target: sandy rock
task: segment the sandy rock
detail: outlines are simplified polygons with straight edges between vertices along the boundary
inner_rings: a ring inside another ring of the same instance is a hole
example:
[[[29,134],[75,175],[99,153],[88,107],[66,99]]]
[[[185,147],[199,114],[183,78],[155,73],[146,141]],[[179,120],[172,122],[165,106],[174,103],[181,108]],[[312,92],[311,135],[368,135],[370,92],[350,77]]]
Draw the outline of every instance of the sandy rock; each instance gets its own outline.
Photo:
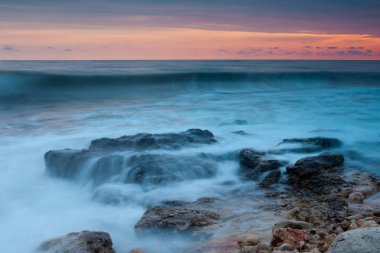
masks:
[[[247,234],[239,238],[238,243],[239,247],[242,248],[245,246],[255,246],[259,244],[261,240],[261,239],[258,235],[254,234]]]
[[[116,253],[112,246],[112,241],[109,234],[104,232],[97,232],[83,231],[81,232],[76,232],[70,233],[64,236],[53,239],[43,242],[40,246],[37,251],[39,253]]]
[[[345,232],[341,234],[336,238],[331,246],[328,251],[328,253],[378,253],[380,248],[380,230],[379,226],[374,228],[361,228],[350,231]]]
[[[280,222],[274,224],[274,225],[272,230],[280,228],[289,228],[303,230],[311,229],[312,228],[312,224],[305,222],[301,221],[289,220],[285,220]]]

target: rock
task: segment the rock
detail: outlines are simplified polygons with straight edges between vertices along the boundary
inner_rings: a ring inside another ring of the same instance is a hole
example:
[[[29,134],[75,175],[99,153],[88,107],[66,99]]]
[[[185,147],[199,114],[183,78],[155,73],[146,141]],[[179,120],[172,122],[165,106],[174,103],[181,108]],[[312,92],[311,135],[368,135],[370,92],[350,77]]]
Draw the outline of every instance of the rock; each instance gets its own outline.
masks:
[[[348,200],[351,202],[361,203],[363,202],[365,197],[363,193],[359,192],[353,192],[349,195]]]
[[[372,220],[366,220],[368,221],[364,221],[362,225],[360,226],[361,228],[372,227],[377,227],[379,226],[376,221]]]
[[[267,188],[273,184],[277,183],[280,179],[281,177],[281,171],[279,170],[273,170],[268,173],[259,185],[259,186],[263,188]]]
[[[241,248],[239,251],[237,240],[238,242],[238,240],[237,236],[229,236],[229,237],[221,239],[216,239],[208,241],[200,245],[199,245],[190,251],[189,253],[236,253],[241,252]]]
[[[299,147],[282,149],[282,151],[298,153],[308,153],[321,151],[326,149],[337,148],[341,146],[342,146],[342,142],[339,140],[335,138],[317,137],[313,137],[311,138],[299,138],[285,139],[278,145],[289,144],[297,144],[302,145]]]
[[[115,150],[137,150],[168,149],[177,149],[187,145],[194,144],[211,144],[217,142],[214,136],[211,132],[207,130],[195,129],[186,130],[188,131],[177,133],[152,134],[146,133],[142,133],[130,136],[124,136],[117,138],[113,139],[109,138],[103,138],[92,141],[89,149],[92,150],[110,151]]]
[[[63,151],[50,151],[45,155],[46,167],[50,174],[59,177],[70,179],[80,178],[82,180],[92,181],[94,185],[99,185],[111,179],[114,179],[120,182],[154,185],[167,184],[167,183],[211,177],[216,173],[217,167],[217,163],[213,160],[202,154],[198,155],[177,155],[151,154],[135,155],[130,157],[119,154],[110,154],[99,157],[100,154],[84,150],[80,151],[65,150]]]
[[[269,171],[276,170],[283,166],[283,162],[273,159],[268,159],[264,158],[264,154],[260,152],[256,151],[252,149],[242,149],[239,154],[240,167],[240,171],[242,175],[245,179],[255,180],[264,172]]]
[[[279,250],[284,251],[293,251],[294,249],[295,248],[291,245],[287,243],[285,243],[283,244],[278,247]]]
[[[135,229],[139,231],[150,231],[152,232],[156,231],[169,232],[188,232],[193,230],[197,230],[203,227],[215,224],[217,223],[220,216],[214,212],[203,210],[194,210],[182,208],[168,207],[162,206],[158,206],[150,209],[146,211],[140,221],[135,225]]]
[[[339,179],[334,175],[339,167],[343,164],[344,160],[344,156],[340,154],[328,153],[323,153],[317,156],[306,157],[299,160],[292,166],[288,166],[286,170],[289,176],[289,179],[292,184],[296,186],[300,186],[304,187],[311,183],[312,184],[322,185],[325,184],[333,184],[340,183]],[[327,175],[332,172],[331,176]]]
[[[359,253],[357,252],[364,253],[378,253],[380,248],[380,230],[379,226],[374,228],[361,228],[345,232],[339,235],[334,241],[328,251],[328,253]]]
[[[286,221],[282,221],[275,224],[274,225],[272,229],[272,231],[279,228],[289,228],[301,230],[308,230],[312,228],[312,224],[306,222],[300,221],[288,220],[284,220]]]
[[[239,247],[242,248],[245,246],[255,246],[259,244],[261,240],[261,238],[255,234],[247,234],[239,238],[238,243]]]
[[[273,236],[271,244],[273,247],[277,247],[283,244],[283,243],[287,243],[294,247],[295,248],[300,249],[305,249],[304,244],[305,243],[309,242],[310,239],[309,234],[307,231],[303,230],[288,228],[279,228],[273,230]]]
[[[96,154],[87,150],[78,150],[67,149],[63,150],[58,150],[48,151],[44,156],[45,162],[45,166],[47,170],[51,175],[64,178],[75,178],[79,172],[92,157],[96,157]]]
[[[130,169],[127,176],[126,182],[130,182],[150,185],[166,184],[172,182],[176,182],[204,178],[208,178],[214,176],[218,167],[215,162],[201,156],[177,155],[151,154],[145,154],[143,155],[137,155],[131,157],[128,163]]]
[[[53,253],[116,253],[112,246],[112,241],[109,234],[104,232],[97,232],[83,231],[81,232],[76,232],[70,233],[64,236],[53,239],[47,241],[42,243],[38,249],[38,252]]]

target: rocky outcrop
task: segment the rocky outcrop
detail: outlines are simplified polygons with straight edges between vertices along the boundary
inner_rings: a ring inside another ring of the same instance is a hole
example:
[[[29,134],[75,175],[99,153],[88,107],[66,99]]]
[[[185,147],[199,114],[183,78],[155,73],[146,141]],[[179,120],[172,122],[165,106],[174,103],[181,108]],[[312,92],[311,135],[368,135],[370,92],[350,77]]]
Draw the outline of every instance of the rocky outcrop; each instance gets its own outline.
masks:
[[[278,152],[283,153],[287,152],[300,153],[308,153],[317,152],[329,149],[341,147],[343,143],[338,139],[334,138],[320,137],[313,137],[309,138],[297,138],[285,139],[278,145],[281,146],[285,144],[295,144],[300,146],[295,147],[283,148],[279,150],[278,151]]]
[[[328,253],[378,253],[380,249],[380,227],[375,227],[371,228],[363,228],[345,232],[338,235],[332,244],[328,251]]]
[[[125,150],[140,150],[138,151],[157,149],[177,149],[187,145],[194,144],[211,144],[216,142],[216,140],[211,132],[207,130],[195,129],[190,129],[184,132],[176,133],[152,134],[146,133],[142,133],[134,135],[128,135],[113,139],[111,138],[103,138],[92,141],[89,149],[92,150],[102,151]]]
[[[200,228],[212,225],[217,223],[220,216],[214,212],[203,210],[194,210],[182,208],[169,207],[163,206],[158,206],[150,209],[146,211],[140,221],[135,225],[135,229],[140,232],[144,231],[148,231],[152,232],[156,231],[167,232],[190,232],[195,230],[199,230]]]
[[[299,160],[292,166],[288,166],[286,170],[289,176],[289,179],[293,186],[300,187],[305,187],[314,188],[315,186],[320,187],[324,185],[334,185],[342,183],[341,179],[336,173],[339,168],[343,165],[344,159],[343,155],[339,154],[325,152],[317,156],[312,156],[303,158]]]
[[[267,171],[272,171],[278,169],[285,164],[279,160],[265,158],[264,153],[251,149],[242,149],[239,154],[240,171],[244,179],[255,180],[263,173]]]
[[[64,236],[49,240],[42,243],[37,250],[38,253],[116,253],[112,246],[112,242],[111,238],[109,234],[104,232],[97,232],[83,231],[81,232],[76,232],[70,233]]]

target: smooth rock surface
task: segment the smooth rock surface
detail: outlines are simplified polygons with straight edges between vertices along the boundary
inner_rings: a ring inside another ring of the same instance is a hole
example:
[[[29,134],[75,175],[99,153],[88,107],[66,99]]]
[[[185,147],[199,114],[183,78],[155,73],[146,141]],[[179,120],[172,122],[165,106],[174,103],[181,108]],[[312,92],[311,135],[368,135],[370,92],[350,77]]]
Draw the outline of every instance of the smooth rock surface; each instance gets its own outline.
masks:
[[[328,251],[328,253],[380,253],[380,227],[374,227],[372,228],[364,228],[356,229],[342,233],[335,239]]]

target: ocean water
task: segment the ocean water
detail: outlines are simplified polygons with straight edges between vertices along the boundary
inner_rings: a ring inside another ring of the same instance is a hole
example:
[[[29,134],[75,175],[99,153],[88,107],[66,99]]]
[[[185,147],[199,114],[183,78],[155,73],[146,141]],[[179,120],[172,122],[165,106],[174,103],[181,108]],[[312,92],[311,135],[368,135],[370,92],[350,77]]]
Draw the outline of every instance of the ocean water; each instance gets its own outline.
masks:
[[[344,144],[340,151],[346,155],[346,168],[359,168],[380,176],[380,62],[375,61],[52,61],[0,61],[0,242],[4,253],[33,252],[42,241],[74,231],[89,230],[107,231],[111,234],[117,252],[126,252],[133,247],[144,247],[155,252],[176,252],[190,245],[191,241],[174,238],[163,245],[158,237],[138,237],[134,232],[134,225],[148,207],[166,200],[194,201],[201,197],[220,197],[253,182],[243,182],[238,175],[238,162],[233,160],[217,160],[217,173],[211,178],[175,182],[159,187],[145,187],[130,183],[126,184],[111,180],[95,187],[86,174],[71,181],[54,177],[45,171],[44,153],[50,150],[69,148],[77,149],[88,148],[91,140],[103,137],[116,137],[146,132],[151,133],[181,132],[191,128],[209,129],[217,138],[216,144],[185,148],[177,151],[156,151],[176,155],[192,154],[203,152],[222,156],[245,147],[266,150],[274,148],[285,138],[322,136],[339,138]],[[289,153],[274,157],[292,162],[306,155]],[[119,199],[112,203],[103,201],[100,196]],[[244,131],[247,135],[238,135],[235,131]],[[245,207],[236,207],[241,211]]]

